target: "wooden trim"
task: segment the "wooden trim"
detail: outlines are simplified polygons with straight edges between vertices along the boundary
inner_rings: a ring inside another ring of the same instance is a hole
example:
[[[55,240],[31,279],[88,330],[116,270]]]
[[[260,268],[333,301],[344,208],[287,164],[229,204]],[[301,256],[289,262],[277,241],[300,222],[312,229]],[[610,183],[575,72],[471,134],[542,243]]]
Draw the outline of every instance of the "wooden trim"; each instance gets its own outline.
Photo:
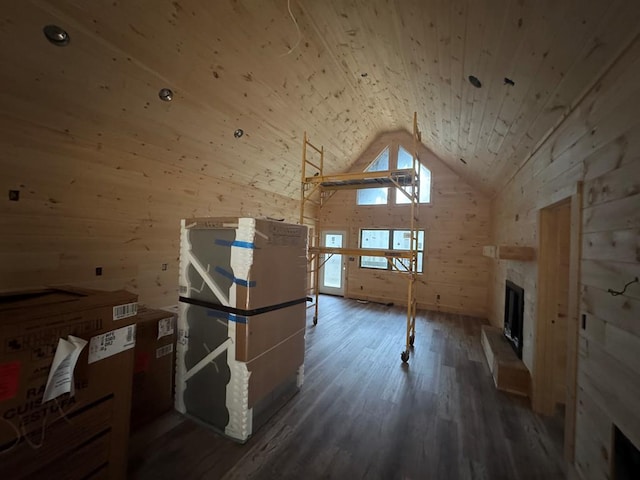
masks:
[[[580,298],[579,294],[580,278],[581,249],[582,205],[583,186],[582,182],[578,182],[576,193],[571,198],[571,228],[570,251],[568,319],[567,332],[567,376],[566,383],[567,387],[565,408],[564,447],[565,459],[571,466],[574,462],[575,454],[575,432],[577,403],[577,359],[579,328]]]
[[[551,267],[555,261],[555,217],[551,209],[541,209],[538,214],[539,236],[537,311],[532,379],[532,407],[535,412],[546,415],[551,415],[554,410],[553,386],[552,377],[549,373],[549,367],[550,359],[548,355],[549,338],[548,331],[548,321],[551,310],[550,294],[555,288],[555,279]]]

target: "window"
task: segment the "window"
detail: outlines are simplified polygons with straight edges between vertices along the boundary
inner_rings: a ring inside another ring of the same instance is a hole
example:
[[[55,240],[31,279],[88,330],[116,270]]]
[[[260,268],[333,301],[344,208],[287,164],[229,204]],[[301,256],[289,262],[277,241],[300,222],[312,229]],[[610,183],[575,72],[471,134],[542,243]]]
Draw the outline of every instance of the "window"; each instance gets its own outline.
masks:
[[[419,203],[430,203],[431,181],[431,173],[427,168],[420,164],[419,181]],[[400,145],[398,152],[397,167],[399,169],[413,168],[413,156]],[[396,191],[396,204],[406,204],[410,203],[409,198],[400,191]],[[403,187],[404,190],[409,193],[411,192],[411,187]]]
[[[390,230],[361,230],[361,248],[378,249],[390,249]],[[386,257],[377,257],[361,256],[360,266],[363,268],[388,269],[389,267]]]
[[[392,250],[410,250],[411,242],[411,234],[410,230],[393,229],[361,229],[360,248]],[[392,269],[386,257],[374,257],[360,256],[360,268],[366,268],[386,270]],[[423,273],[424,249],[425,230],[418,230],[417,261],[417,269],[418,273]],[[394,265],[401,270],[406,270],[409,265],[409,259],[392,259]]]
[[[368,189],[361,189],[357,191],[357,205],[369,205],[388,204],[388,192],[389,188],[370,188]],[[389,146],[383,150],[383,151],[365,170],[365,172],[385,171],[389,169]]]
[[[399,145],[396,150],[394,142],[394,148],[387,146],[369,166],[364,170],[367,172],[384,171],[398,169],[409,169],[413,167],[413,156],[406,149]],[[379,188],[362,189],[357,191],[357,205],[387,205],[389,202],[389,187]],[[420,164],[419,173],[419,203],[430,203],[431,183],[431,172],[424,166]],[[407,196],[397,189],[393,187],[395,198],[395,204],[409,204],[410,200]],[[408,194],[411,190],[411,186],[402,187]]]
[[[410,250],[411,246],[411,230],[393,230],[393,242],[392,249],[397,250]],[[417,269],[418,273],[422,273],[424,245],[424,231],[419,229],[417,240]],[[401,270],[407,270],[409,267],[409,259],[393,259],[395,266]]]

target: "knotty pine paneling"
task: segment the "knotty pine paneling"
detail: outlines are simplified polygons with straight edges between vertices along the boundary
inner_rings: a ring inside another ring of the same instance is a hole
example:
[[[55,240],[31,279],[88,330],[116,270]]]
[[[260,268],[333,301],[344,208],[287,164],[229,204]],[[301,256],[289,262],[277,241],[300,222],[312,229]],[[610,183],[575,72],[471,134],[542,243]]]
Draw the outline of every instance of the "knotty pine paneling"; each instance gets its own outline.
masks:
[[[576,181],[584,181],[580,291],[580,314],[585,316],[586,328],[580,330],[578,365],[578,396],[575,444],[575,467],[585,480],[610,478],[610,460],[613,455],[611,429],[614,422],[640,448],[640,365],[636,357],[640,347],[640,329],[637,324],[640,313],[640,284],[631,285],[625,294],[613,297],[606,291],[610,288],[618,290],[627,282],[640,275],[640,258],[638,254],[640,219],[640,125],[637,114],[640,107],[640,42],[637,36],[566,119],[548,138],[492,202],[492,243],[538,245],[537,211],[576,192]],[[535,262],[495,261],[490,306],[490,322],[502,326],[505,279],[513,280],[525,288],[525,339],[523,357],[528,367],[532,369],[535,337],[537,269]]]
[[[134,2],[53,0],[6,2],[0,16],[0,42],[16,47],[0,50],[3,112],[93,145],[116,145],[172,166],[294,197],[298,190],[299,150],[303,130],[309,131],[315,143],[326,147],[326,172],[344,172],[378,133],[410,127],[414,110],[423,129],[425,144],[471,185],[493,194],[511,178],[543,135],[561,121],[578,98],[638,30],[640,10],[633,1],[563,0],[528,2],[493,0],[478,2],[428,0],[327,2],[274,0],[253,1],[143,0]],[[72,41],[67,48],[48,45],[41,32],[42,26],[54,23],[68,29]],[[175,99],[168,105],[156,97],[161,87],[173,88]],[[478,90],[468,82],[469,74],[479,77],[483,86]],[[247,132],[240,141],[231,135],[237,127]]]
[[[41,127],[3,116],[0,120],[0,129],[14,133],[3,157],[3,174],[0,178],[0,190],[18,189],[21,193],[19,202],[3,201],[0,219],[0,289],[13,289],[56,284],[72,284],[105,289],[127,289],[138,293],[142,302],[158,307],[177,303],[177,291],[180,219],[192,216],[269,216],[295,222],[298,214],[298,201],[249,186],[163,164],[152,158],[127,152],[118,145],[103,145],[99,148],[91,148],[68,136],[53,137]],[[102,267],[102,276],[96,276],[95,268]]]
[[[431,170],[432,180],[431,203],[419,205],[419,228],[426,230],[424,272],[418,279],[417,300],[420,308],[465,314],[482,317],[487,315],[486,307],[490,260],[482,255],[482,247],[489,241],[489,200],[482,194],[467,184],[424,146],[419,146],[419,157],[426,167]],[[358,248],[361,228],[409,228],[409,205],[394,205],[356,206],[356,191],[342,191],[336,193],[322,208],[321,224],[323,229],[347,230],[349,247]],[[347,261],[346,296],[356,298],[400,304],[407,304],[407,281],[405,276],[396,272],[365,269],[360,269],[358,257]],[[364,154],[354,163],[353,171],[362,171],[387,145],[400,143],[410,152],[413,148],[412,137],[405,131],[384,134],[375,139],[365,150]]]

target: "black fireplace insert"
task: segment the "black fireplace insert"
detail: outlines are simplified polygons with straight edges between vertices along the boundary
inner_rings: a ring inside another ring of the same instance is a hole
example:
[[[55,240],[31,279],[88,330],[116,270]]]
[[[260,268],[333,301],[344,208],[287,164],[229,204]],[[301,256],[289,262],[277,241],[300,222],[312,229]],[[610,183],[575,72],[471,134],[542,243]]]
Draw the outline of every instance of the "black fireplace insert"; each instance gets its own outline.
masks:
[[[613,478],[616,480],[630,480],[640,478],[640,452],[618,427],[614,425],[614,474]]]
[[[510,343],[519,358],[522,359],[523,332],[524,296],[524,289],[512,282],[508,280],[506,281],[505,300],[504,329],[504,335]]]

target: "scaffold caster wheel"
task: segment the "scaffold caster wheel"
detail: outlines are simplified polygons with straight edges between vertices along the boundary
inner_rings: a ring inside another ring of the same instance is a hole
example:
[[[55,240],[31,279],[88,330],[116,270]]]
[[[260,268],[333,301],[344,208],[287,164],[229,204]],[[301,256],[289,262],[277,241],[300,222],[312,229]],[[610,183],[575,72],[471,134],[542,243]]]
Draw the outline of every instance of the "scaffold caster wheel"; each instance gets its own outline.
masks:
[[[403,351],[401,354],[401,359],[403,363],[407,363],[409,359],[409,352],[407,351]]]
[[[319,318],[315,317],[313,319],[313,324],[316,325],[317,325],[318,321],[318,319]]]
[[[409,338],[409,344],[412,348],[414,345],[415,336],[413,335],[412,334]]]

